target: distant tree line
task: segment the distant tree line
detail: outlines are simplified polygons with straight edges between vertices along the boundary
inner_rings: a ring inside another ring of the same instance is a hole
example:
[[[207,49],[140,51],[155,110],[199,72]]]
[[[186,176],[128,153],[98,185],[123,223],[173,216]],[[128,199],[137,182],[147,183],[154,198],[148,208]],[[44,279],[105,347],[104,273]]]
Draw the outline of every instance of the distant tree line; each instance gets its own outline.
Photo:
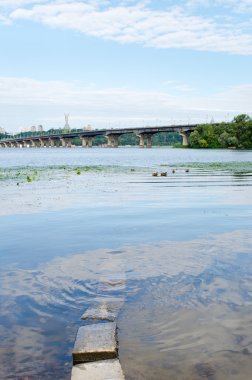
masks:
[[[11,135],[6,132],[4,133],[0,133],[0,139],[2,139],[12,137],[12,135]]]
[[[228,123],[212,124],[207,124],[198,126],[190,136],[190,142],[189,146],[192,148],[229,148],[248,149],[252,149],[252,120],[247,114],[242,114],[235,117],[232,121]]]

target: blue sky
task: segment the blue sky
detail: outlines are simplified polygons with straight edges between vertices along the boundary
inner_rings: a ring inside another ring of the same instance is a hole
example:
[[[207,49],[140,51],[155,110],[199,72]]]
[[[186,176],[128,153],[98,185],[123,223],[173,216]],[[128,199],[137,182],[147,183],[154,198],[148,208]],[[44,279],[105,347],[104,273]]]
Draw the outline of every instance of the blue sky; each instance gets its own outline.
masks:
[[[94,127],[113,127],[196,122],[231,119],[234,115],[245,112],[252,114],[252,0],[178,0],[143,1],[129,0],[78,0],[0,0],[0,126],[10,131],[17,131],[22,128],[40,124],[46,128],[64,126],[64,113],[70,113],[70,126],[80,127],[90,124]]]

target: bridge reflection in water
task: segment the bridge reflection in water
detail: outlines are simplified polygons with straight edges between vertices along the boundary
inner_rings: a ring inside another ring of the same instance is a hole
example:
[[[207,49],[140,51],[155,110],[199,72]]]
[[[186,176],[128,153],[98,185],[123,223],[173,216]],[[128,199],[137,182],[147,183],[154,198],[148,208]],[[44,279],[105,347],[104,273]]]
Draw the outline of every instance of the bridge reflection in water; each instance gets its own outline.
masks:
[[[16,136],[9,138],[0,139],[0,147],[4,148],[9,147],[72,147],[72,139],[77,137],[81,139],[82,143],[82,147],[92,147],[93,139],[97,136],[104,136],[107,140],[106,147],[111,147],[116,148],[119,144],[119,139],[121,135],[132,133],[136,134],[140,138],[139,143],[139,147],[144,148],[144,147],[151,148],[152,144],[152,138],[154,134],[164,132],[178,132],[182,137],[184,146],[188,145],[188,138],[190,134],[199,125],[193,124],[195,125],[179,125],[152,127],[132,128],[85,130],[64,130],[57,132],[39,132],[30,136],[20,137],[22,136]]]

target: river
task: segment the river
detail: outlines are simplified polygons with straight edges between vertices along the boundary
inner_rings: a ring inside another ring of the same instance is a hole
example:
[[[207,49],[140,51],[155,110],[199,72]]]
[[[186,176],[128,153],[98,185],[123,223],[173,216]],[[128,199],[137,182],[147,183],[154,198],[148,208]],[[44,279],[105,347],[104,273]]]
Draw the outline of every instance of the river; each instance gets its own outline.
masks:
[[[221,380],[249,380],[252,369],[252,181],[252,152],[227,150],[198,150],[159,148],[150,149],[128,148],[109,149],[99,148],[85,149],[47,148],[43,149],[0,149],[0,183],[1,189],[0,236],[0,378],[5,380],[69,380],[71,369],[71,352],[77,330],[83,323],[80,319],[83,312],[90,306],[107,304],[119,311],[118,319],[119,349],[120,360],[127,380],[196,380],[200,379]],[[152,171],[167,171],[167,177],[152,177]]]

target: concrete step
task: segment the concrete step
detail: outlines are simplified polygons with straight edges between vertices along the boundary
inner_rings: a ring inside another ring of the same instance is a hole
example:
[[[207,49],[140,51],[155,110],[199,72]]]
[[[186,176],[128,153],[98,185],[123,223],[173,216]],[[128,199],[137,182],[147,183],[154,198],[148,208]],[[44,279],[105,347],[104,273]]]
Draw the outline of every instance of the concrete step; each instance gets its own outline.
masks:
[[[97,361],[100,360],[113,359],[117,357],[116,327],[116,322],[107,322],[105,323],[101,323],[83,326],[79,328],[76,339],[72,355],[74,364]]]
[[[100,306],[92,307],[88,308],[81,317],[81,319],[86,320],[101,320],[114,321],[116,317],[116,313],[110,309],[107,305],[98,305]]]
[[[73,367],[72,370],[71,380],[125,380],[122,369],[120,363],[118,359],[108,360],[98,361],[90,363],[80,364]]]

